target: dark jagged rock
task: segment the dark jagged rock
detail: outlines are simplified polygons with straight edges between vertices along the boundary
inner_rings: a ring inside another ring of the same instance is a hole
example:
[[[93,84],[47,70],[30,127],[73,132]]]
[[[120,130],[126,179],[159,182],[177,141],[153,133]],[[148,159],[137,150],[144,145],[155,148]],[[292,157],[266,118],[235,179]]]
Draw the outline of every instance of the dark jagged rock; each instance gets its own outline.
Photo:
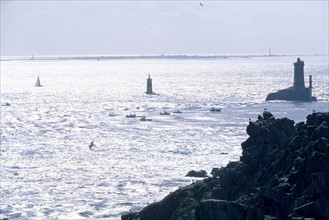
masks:
[[[308,203],[302,206],[295,209],[296,213],[306,217],[312,217],[322,219],[329,219],[329,199],[327,198],[321,198],[313,202]]]
[[[198,171],[192,170],[188,172],[186,176],[189,177],[208,177],[208,175],[206,171],[204,170],[202,170]]]
[[[274,116],[272,115],[273,114],[268,111],[264,111],[263,114],[263,118],[264,120],[268,120],[272,118],[273,117],[274,119]]]
[[[214,176],[219,176],[219,172],[220,173],[223,168],[224,170],[224,167],[220,167],[222,168],[213,168],[211,172],[211,175]]]
[[[190,220],[195,218],[195,210],[196,206],[200,203],[202,199],[210,198],[211,192],[219,183],[217,178],[208,178],[201,181],[199,181],[185,187],[181,188],[165,197],[161,202],[157,202],[150,205],[146,207],[138,213],[130,213],[126,214],[121,217],[124,220],[183,220]]]
[[[196,220],[226,220],[230,219],[241,220],[249,219],[258,220],[263,220],[264,216],[258,208],[251,207],[233,202],[220,200],[205,200],[200,202],[196,209]]]
[[[207,178],[180,189],[170,194],[161,201],[146,207],[138,213],[129,213],[122,216],[122,220],[180,220],[235,219],[304,219],[308,218],[329,219],[329,112],[323,113],[314,113],[307,116],[306,122],[297,123],[294,127],[294,122],[286,118],[280,119],[275,119],[272,114],[266,112],[257,121],[248,123],[247,131],[249,138],[241,144],[243,151],[240,160],[231,162],[225,167],[214,168],[211,173],[213,177]]]

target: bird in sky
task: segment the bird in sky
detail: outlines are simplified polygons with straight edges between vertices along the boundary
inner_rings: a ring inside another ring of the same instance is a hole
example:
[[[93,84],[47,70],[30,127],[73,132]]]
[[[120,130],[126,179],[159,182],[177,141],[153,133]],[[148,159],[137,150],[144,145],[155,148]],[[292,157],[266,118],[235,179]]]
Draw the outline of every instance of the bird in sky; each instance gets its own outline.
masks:
[[[93,146],[95,146],[94,143],[94,142],[93,140],[89,146],[89,147],[91,150]]]
[[[203,7],[203,5],[200,1],[200,6]]]

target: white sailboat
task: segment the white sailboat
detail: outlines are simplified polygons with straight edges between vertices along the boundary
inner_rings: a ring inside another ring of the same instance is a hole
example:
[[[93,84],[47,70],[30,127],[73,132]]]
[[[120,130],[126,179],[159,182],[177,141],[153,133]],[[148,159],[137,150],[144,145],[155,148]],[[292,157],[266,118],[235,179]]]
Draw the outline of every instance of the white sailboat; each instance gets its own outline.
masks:
[[[39,75],[36,81],[35,86],[36,87],[42,87],[42,86],[40,82]]]

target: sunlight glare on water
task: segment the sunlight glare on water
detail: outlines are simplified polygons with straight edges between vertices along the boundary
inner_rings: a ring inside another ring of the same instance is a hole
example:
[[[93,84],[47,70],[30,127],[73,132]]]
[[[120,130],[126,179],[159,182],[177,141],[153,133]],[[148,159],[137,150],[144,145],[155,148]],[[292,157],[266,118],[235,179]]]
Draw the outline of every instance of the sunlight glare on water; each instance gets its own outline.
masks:
[[[150,203],[158,201],[171,191],[190,183],[192,179],[185,177],[187,171],[205,169],[209,174],[213,167],[225,166],[229,161],[238,160],[241,153],[240,144],[248,137],[245,131],[249,118],[256,120],[266,107],[276,117],[287,117],[297,121],[305,120],[306,115],[314,111],[328,111],[328,61],[326,57],[311,56],[302,58],[305,62],[305,79],[309,73],[313,75],[314,96],[318,97],[318,102],[304,103],[279,101],[269,102],[264,101],[268,93],[291,86],[293,78],[293,64],[297,57],[286,57],[236,58],[220,59],[112,60],[12,61],[1,61],[1,104],[10,102],[11,106],[1,106],[1,196],[0,218],[25,219],[41,218],[52,219],[64,219],[99,218],[120,219],[121,214],[130,210],[136,211]],[[152,75],[154,91],[161,95],[151,96],[145,95],[147,74]],[[152,118],[152,122],[143,122],[136,118],[125,118],[129,113]],[[171,112],[179,109],[183,114],[159,115],[164,110]],[[38,74],[43,85],[39,88],[33,87]],[[212,107],[222,108],[222,112],[215,113],[208,111]],[[91,150],[87,147],[93,139],[95,145]]]

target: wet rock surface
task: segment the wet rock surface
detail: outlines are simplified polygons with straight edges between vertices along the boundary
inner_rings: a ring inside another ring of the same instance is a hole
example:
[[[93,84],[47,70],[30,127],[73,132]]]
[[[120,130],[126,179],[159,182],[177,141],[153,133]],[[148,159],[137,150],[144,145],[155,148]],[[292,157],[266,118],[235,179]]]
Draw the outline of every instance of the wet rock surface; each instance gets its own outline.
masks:
[[[240,161],[230,162],[226,167],[216,168],[211,171],[212,176],[182,188],[172,193],[159,202],[151,204],[139,212],[122,215],[122,220],[170,220],[245,219],[303,219],[308,218],[329,219],[329,112],[312,114],[307,116],[306,122],[295,123],[287,118],[277,119],[269,112],[265,111],[255,122],[250,121],[247,130],[249,136],[247,140],[241,144],[243,150]]]

